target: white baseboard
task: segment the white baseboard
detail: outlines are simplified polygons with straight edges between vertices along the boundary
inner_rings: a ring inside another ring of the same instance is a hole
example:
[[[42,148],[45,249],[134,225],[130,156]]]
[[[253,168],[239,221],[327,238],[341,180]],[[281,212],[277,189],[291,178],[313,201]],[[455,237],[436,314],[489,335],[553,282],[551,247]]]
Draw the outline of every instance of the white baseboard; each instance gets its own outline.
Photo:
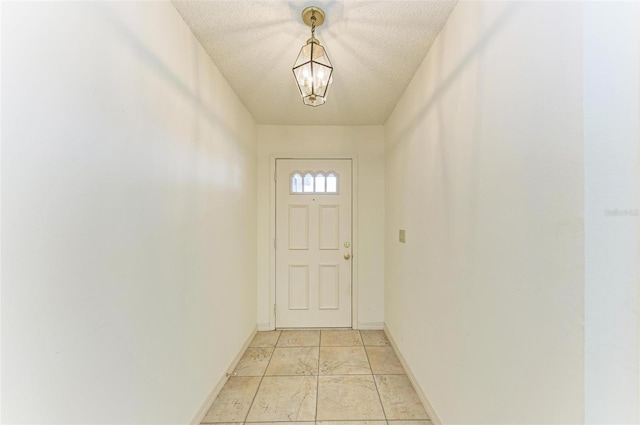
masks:
[[[270,323],[258,323],[257,326],[257,330],[260,331],[269,331],[274,330]]]
[[[416,391],[419,398],[423,404],[431,420],[434,425],[443,425],[435,409],[426,395],[424,391],[417,381],[413,372],[402,355],[389,328],[385,322],[384,327],[385,333],[391,344],[407,375]]]
[[[384,328],[384,322],[359,322],[357,326],[359,330],[383,330]]]
[[[225,374],[221,376],[217,383],[196,414],[190,424],[195,425],[199,425],[204,418],[206,414],[228,379],[227,373],[232,374],[241,359],[244,353],[255,336],[258,327],[254,328],[254,329],[246,340],[243,346],[226,370]]]

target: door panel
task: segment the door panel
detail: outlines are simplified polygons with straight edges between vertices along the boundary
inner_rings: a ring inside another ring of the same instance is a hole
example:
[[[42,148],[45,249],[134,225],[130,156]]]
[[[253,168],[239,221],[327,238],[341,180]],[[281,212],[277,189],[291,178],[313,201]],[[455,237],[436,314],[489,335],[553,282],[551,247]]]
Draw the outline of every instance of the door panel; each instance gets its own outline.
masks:
[[[289,265],[289,276],[288,283],[289,301],[288,308],[291,310],[309,310],[309,265]]]
[[[313,160],[309,159],[277,159],[276,164],[276,327],[351,327],[352,267],[351,263],[352,241],[352,172],[350,159]]]
[[[289,221],[288,225],[289,229],[289,250],[309,250],[309,205],[293,205],[289,204]]]
[[[335,310],[339,309],[339,265],[319,265],[319,309],[324,310],[328,310],[330,309]]]
[[[320,205],[319,208],[319,249],[322,250],[339,250],[339,205]]]

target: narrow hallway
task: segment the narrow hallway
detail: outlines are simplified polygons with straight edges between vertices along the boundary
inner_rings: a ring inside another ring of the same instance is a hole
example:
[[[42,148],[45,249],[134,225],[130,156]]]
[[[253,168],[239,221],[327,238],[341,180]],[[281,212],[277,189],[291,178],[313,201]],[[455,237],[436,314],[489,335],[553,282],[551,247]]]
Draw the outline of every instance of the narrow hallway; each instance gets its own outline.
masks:
[[[95,425],[555,425],[640,424],[640,0],[625,1],[291,0],[55,1],[0,1],[0,98],[0,424]],[[313,31],[302,16],[309,5],[323,9],[326,19],[316,35],[332,71],[315,80],[324,91],[333,80],[326,105],[305,106],[296,61]]]
[[[285,330],[281,331],[258,332],[235,369],[235,376],[231,376],[203,419],[202,424],[217,423],[344,421],[368,421],[380,425],[388,421],[392,425],[404,425],[404,420],[416,425],[431,424],[430,420],[401,364],[383,331],[331,330]]]

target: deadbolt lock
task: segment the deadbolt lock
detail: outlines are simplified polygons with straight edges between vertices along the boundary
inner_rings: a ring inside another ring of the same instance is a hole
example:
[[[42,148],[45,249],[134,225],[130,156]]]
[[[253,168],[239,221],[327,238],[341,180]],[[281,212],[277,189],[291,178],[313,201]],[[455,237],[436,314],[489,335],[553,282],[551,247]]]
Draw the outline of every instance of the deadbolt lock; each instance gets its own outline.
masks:
[[[345,242],[344,245],[345,248],[349,248],[350,246],[350,242]]]

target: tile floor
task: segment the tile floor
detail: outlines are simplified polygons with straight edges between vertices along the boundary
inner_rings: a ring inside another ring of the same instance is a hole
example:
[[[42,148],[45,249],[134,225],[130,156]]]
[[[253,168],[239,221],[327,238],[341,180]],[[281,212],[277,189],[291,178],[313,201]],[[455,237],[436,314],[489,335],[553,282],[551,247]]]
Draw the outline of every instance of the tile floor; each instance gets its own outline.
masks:
[[[257,333],[235,370],[235,376],[230,377],[204,418],[202,424],[223,424],[294,422],[315,422],[319,425],[431,425],[430,420],[383,331],[331,330],[285,330]],[[337,421],[331,424],[326,421]],[[351,424],[347,421],[358,421]]]

